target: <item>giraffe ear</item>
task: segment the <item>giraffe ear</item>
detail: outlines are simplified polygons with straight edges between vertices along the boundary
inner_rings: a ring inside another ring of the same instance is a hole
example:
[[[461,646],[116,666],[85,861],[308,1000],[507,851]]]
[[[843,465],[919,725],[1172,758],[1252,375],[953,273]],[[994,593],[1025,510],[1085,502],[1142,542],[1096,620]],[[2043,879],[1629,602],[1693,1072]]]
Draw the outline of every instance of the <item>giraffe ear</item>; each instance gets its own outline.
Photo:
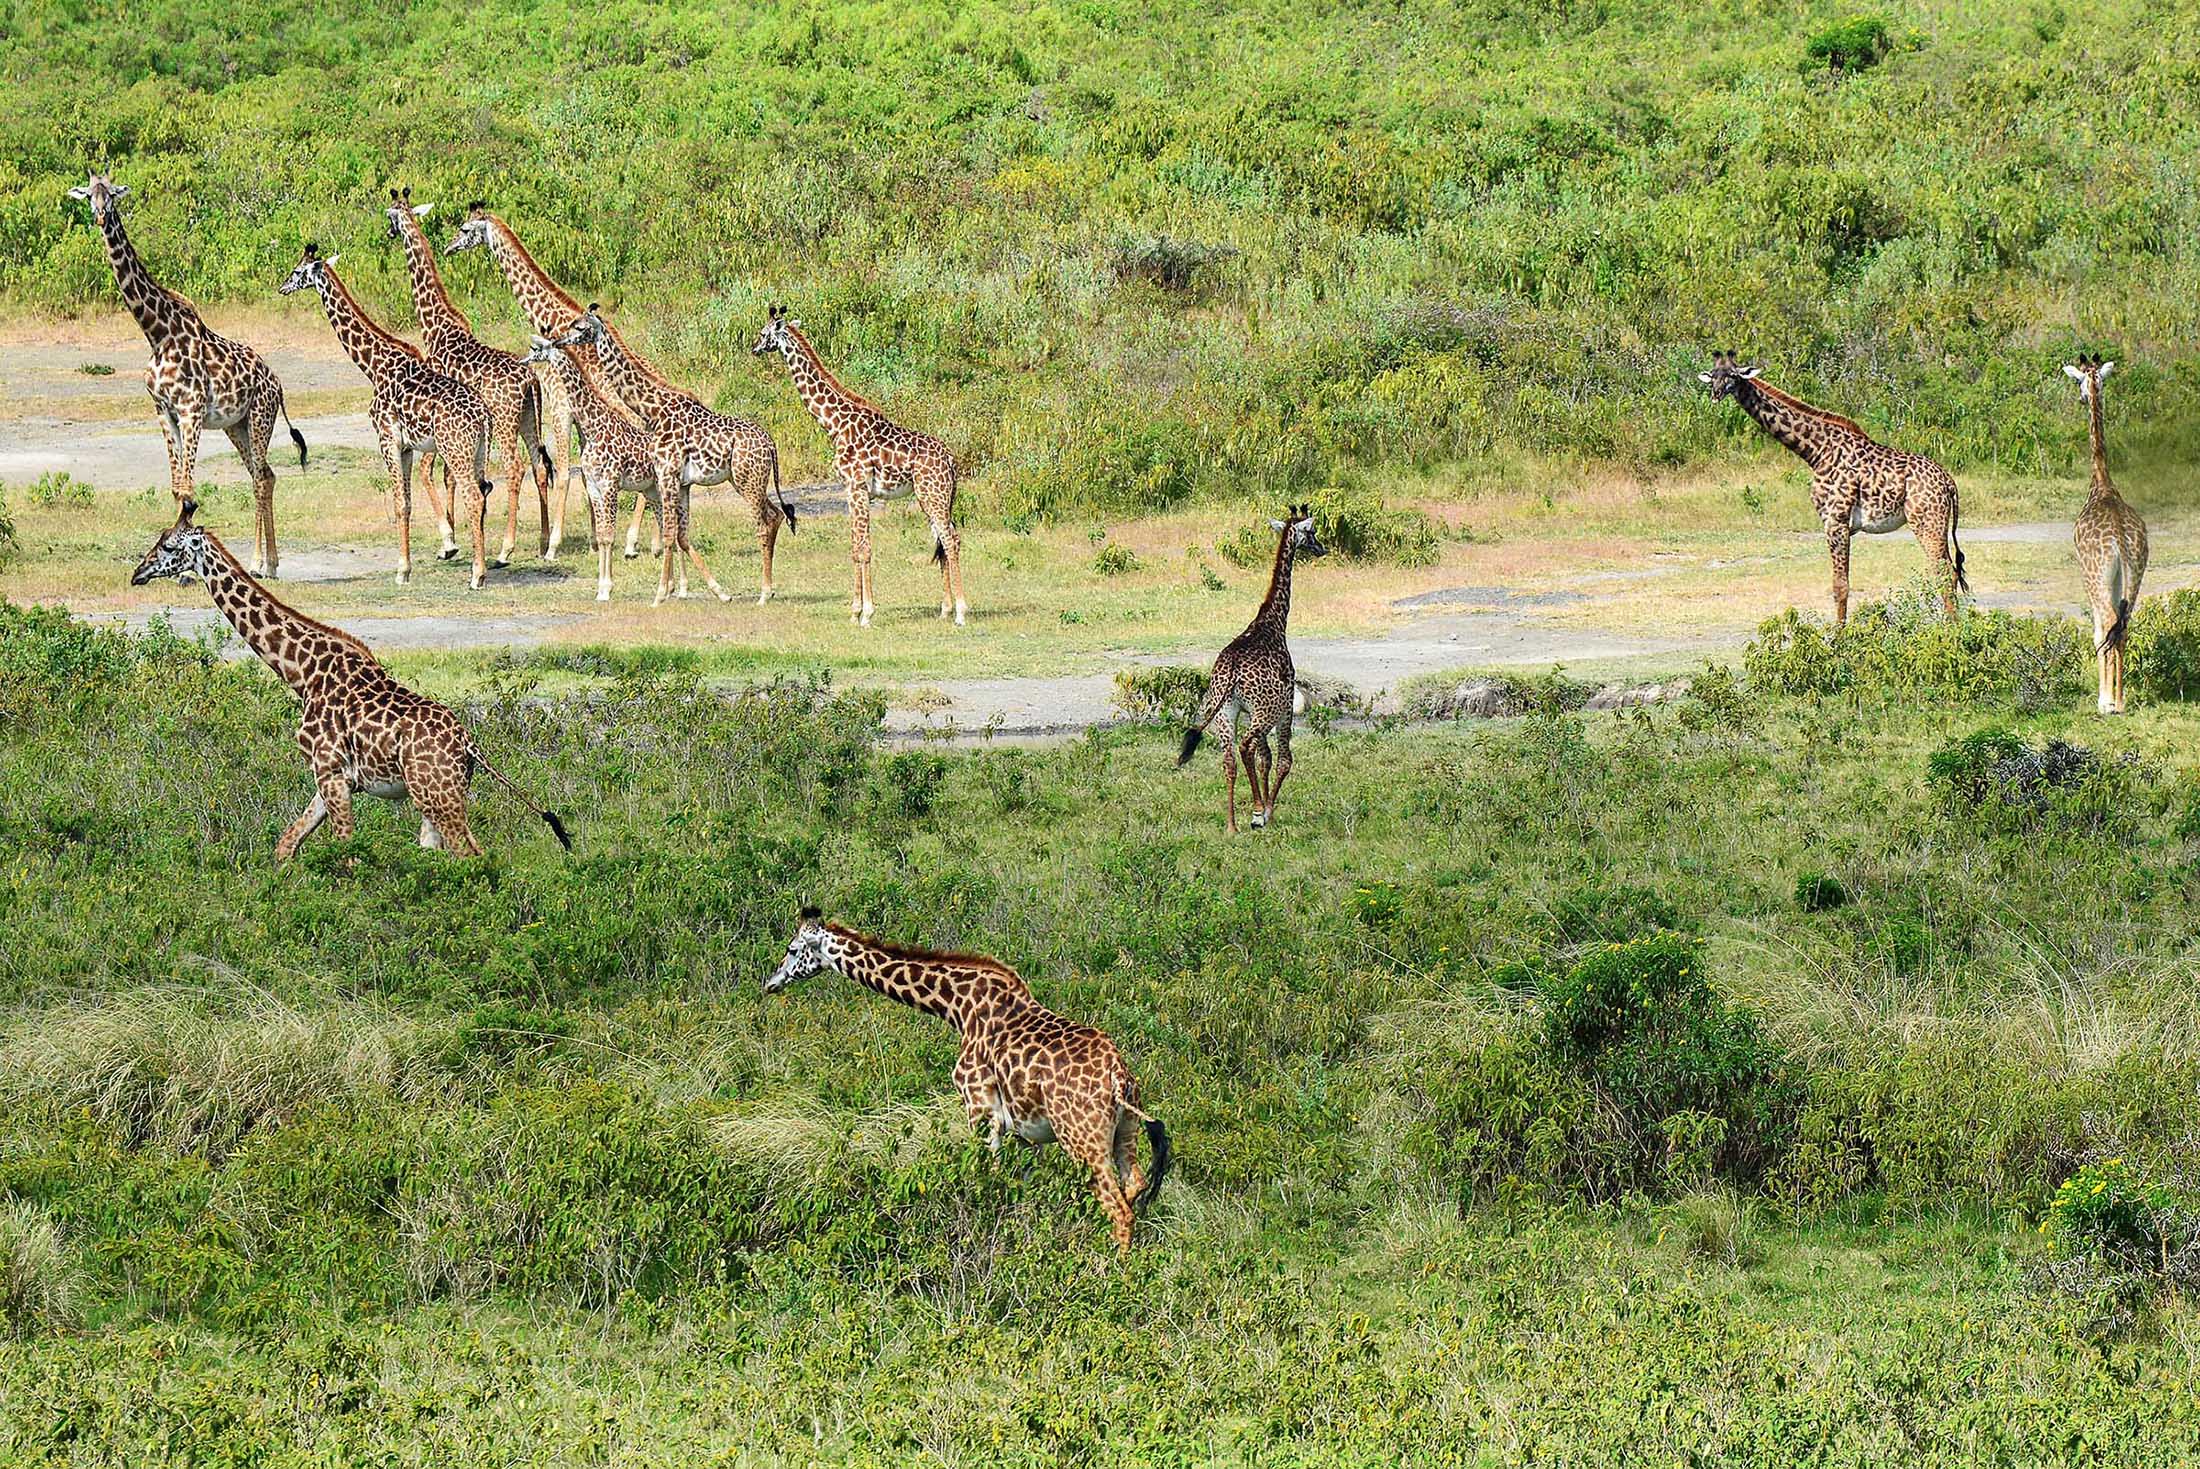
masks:
[[[2099,377],[2105,380],[2116,367],[2116,363],[2112,360],[2099,363],[2098,370]]]
[[[68,191],[69,197],[82,201],[88,201],[90,197],[90,192],[88,188],[83,186],[72,186]]]
[[[432,210],[434,204],[422,204],[415,206],[411,206],[411,212],[418,218],[425,218]]]
[[[120,198],[129,194],[130,190],[127,186],[119,184],[110,184],[110,196],[114,198]]]
[[[324,264],[330,266],[334,266],[340,259],[340,252],[326,257]]]
[[[1708,384],[1712,381],[1712,375],[1707,372],[1701,372],[1697,375],[1700,382]]]
[[[2073,364],[2065,364],[2063,369],[2067,375],[2074,380],[2083,381],[2084,374],[2080,366]]]
[[[1757,365],[1744,368],[1737,369],[1737,375],[1745,379],[1753,380],[1761,376],[1762,368]]]
[[[1269,523],[1271,530],[1281,532],[1285,527],[1285,522],[1274,519],[1270,519]]]

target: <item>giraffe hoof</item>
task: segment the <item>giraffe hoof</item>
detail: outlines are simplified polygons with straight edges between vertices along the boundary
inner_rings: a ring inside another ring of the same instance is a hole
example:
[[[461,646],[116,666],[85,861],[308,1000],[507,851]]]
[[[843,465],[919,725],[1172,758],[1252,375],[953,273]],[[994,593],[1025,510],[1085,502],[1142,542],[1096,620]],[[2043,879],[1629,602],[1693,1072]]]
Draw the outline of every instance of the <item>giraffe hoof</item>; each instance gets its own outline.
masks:
[[[730,595],[722,590],[714,589],[715,593],[721,603],[729,603],[732,599]]]
[[[637,550],[629,548],[622,553],[622,559],[629,560],[638,559],[640,554]]]
[[[447,561],[457,557],[460,548],[456,544],[443,548],[438,553],[439,559]]]
[[[598,603],[608,603],[611,599],[610,595],[608,590],[599,590],[595,598]]]
[[[401,571],[395,575],[395,584],[401,587],[409,584],[409,572]]]
[[[492,569],[507,569],[510,564],[508,556],[501,556],[490,563]]]

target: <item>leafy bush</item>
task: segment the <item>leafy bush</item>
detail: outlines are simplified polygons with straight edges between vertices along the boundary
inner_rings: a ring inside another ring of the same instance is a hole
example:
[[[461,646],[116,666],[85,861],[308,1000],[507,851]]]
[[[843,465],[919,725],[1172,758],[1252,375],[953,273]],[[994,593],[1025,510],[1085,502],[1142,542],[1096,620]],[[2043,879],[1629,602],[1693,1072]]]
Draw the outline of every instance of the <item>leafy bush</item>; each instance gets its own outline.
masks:
[[[2092,1308],[2091,1328],[2098,1331],[2126,1328],[2149,1297],[2166,1292],[2190,1292],[2200,1285],[2200,1212],[2184,1192],[2149,1170],[2116,1156],[2086,1162],[2060,1184],[2046,1209],[2038,1229],[2048,1240],[2052,1256],[2042,1276],[2051,1287],[2079,1298]]]
[[[83,1273],[80,1264],[49,1213],[27,1200],[0,1199],[0,1323],[17,1335],[44,1328],[64,1328],[74,1324]]]
[[[1112,577],[1139,570],[1141,563],[1135,552],[1125,546],[1112,542],[1107,542],[1101,546],[1094,559],[1094,569],[1099,575]]]
[[[4,485],[0,485],[0,570],[4,570],[21,549],[16,527],[8,507]]]
[[[1186,665],[1138,666],[1121,670],[1115,675],[1113,699],[1115,706],[1133,719],[1156,719],[1182,728],[1194,718],[1210,677],[1208,670]]]
[[[65,471],[47,471],[29,486],[25,496],[32,505],[48,509],[57,507],[84,508],[94,504],[93,490],[89,484],[75,479]]]
[[[2159,772],[2134,753],[2109,760],[2088,749],[2054,738],[2036,749],[2005,729],[1990,727],[1946,743],[1928,758],[1928,779],[1950,809],[1984,817],[1992,824],[2029,830],[2053,828],[2099,832],[2130,830],[2140,816],[2159,806]]]
[[[1764,623],[1744,651],[1743,668],[1751,688],[1765,694],[1814,698],[1843,695],[1857,698],[1919,700],[2033,710],[2056,702],[2084,688],[2090,644],[2075,619],[2018,617],[1999,611],[1972,611],[1949,621],[1930,597],[1913,595],[1856,608],[1847,624],[1833,628],[1793,608]]]
[[[1808,44],[1802,69],[1807,72],[1822,70],[1852,73],[1864,71],[1880,63],[1891,52],[1893,44],[1888,25],[1883,19],[1868,16],[1855,18],[1818,33]]]
[[[1222,263],[1240,255],[1234,247],[1175,240],[1165,236],[1124,240],[1115,245],[1111,266],[1118,280],[1142,280],[1168,291],[1185,293]]]
[[[1799,875],[1794,888],[1794,902],[1801,911],[1812,913],[1831,911],[1846,906],[1850,900],[1848,892],[1839,879],[1827,873],[1813,871]]]
[[[2154,699],[2181,700],[2200,692],[2200,588],[2186,587],[2164,596],[2143,599],[2133,613],[2126,650],[2127,681],[2134,690]]]

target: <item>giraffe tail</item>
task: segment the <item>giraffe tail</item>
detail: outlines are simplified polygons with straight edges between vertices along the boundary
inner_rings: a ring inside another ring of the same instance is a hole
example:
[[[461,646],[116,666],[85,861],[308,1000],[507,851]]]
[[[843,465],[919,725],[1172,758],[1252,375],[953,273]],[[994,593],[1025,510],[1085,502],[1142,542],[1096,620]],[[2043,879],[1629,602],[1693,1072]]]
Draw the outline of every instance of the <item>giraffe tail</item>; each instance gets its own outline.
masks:
[[[565,851],[572,851],[572,843],[564,824],[555,813],[537,804],[519,787],[488,761],[477,747],[470,751],[473,763],[491,776],[517,799],[546,823]]]
[[[299,467],[302,472],[306,468],[308,453],[306,440],[293,424],[287,411],[287,401],[280,405],[285,424],[291,438],[297,448],[299,455]]]
[[[2128,597],[2119,597],[2117,603],[2117,616],[2105,634],[2097,652],[2104,652],[2111,649],[2121,649],[2127,639],[2132,603]]]
[[[770,451],[772,487],[789,531],[794,532],[797,528],[797,517],[794,509],[786,497],[781,483],[779,461],[775,445]]]
[[[947,556],[943,540],[935,531],[935,544],[932,558],[937,565],[946,566]]]
[[[1185,731],[1176,765],[1180,768],[1192,758],[1207,728],[1221,708],[1225,697],[1222,679],[1211,678],[1195,720]]]
[[[1972,591],[1965,575],[1965,558],[1957,537],[1959,514],[1959,503],[1951,495],[1948,534],[1948,542],[1953,562],[1957,590],[1965,595]]]

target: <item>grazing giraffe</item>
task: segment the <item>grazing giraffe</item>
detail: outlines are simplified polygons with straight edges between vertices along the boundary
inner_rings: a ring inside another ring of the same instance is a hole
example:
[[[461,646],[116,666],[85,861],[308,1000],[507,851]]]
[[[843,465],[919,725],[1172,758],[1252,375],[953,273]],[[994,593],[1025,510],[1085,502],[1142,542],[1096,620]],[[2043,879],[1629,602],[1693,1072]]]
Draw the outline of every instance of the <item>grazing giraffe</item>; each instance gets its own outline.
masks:
[[[1164,1124],[1140,1110],[1138,1085],[1111,1039],[1103,1031],[1066,1020],[1041,1006],[1015,970],[989,957],[926,950],[879,941],[823,919],[817,907],[804,907],[782,962],[761,983],[766,996],[828,969],[956,1026],[963,1040],[953,1078],[973,1124],[984,1127],[994,1152],[1008,1132],[1035,1146],[1055,1140],[1090,1172],[1093,1189],[1110,1220],[1115,1245],[1127,1253],[1135,1216],[1152,1202],[1170,1166],[1171,1148]],[[1152,1175],[1143,1174],[1136,1161],[1136,1136],[1142,1124],[1152,1150]]]
[[[1831,557],[1835,622],[1845,624],[1849,589],[1850,540],[1855,533],[1889,533],[1908,523],[1935,574],[1947,615],[1956,616],[1956,592],[1969,592],[1963,553],[1957,540],[1958,496],[1954,478],[1936,460],[1876,443],[1855,421],[1814,407],[1762,380],[1760,366],[1740,366],[1731,352],[1720,352],[1699,380],[1709,386],[1714,401],[1732,396],[1766,433],[1801,458],[1813,473],[1812,500],[1824,529]]]
[[[178,503],[195,496],[195,459],[202,427],[225,430],[252,479],[256,503],[251,572],[274,579],[279,565],[274,513],[275,479],[268,453],[277,414],[282,416],[305,468],[308,446],[289,420],[281,384],[256,351],[213,331],[186,297],[155,282],[125,232],[118,203],[130,190],[94,172],[85,186],[71,187],[70,196],[87,202],[102,237],[121,296],[153,350],[145,381],[165,440],[170,465],[172,494]]]
[[[317,290],[336,338],[372,386],[370,417],[397,494],[400,556],[397,584],[408,582],[411,568],[410,532],[413,454],[439,450],[447,460],[456,460],[464,470],[465,514],[473,550],[471,588],[480,589],[485,582],[484,518],[491,485],[487,478],[490,417],[476,391],[430,365],[422,352],[375,323],[357,303],[332,269],[339,256],[321,257],[316,244],[308,243],[298,264],[278,289],[285,297],[307,287]]]
[[[443,252],[448,256],[476,248],[486,250],[502,276],[533,332],[555,337],[581,313],[581,305],[553,281],[520,242],[514,232],[479,199],[468,204],[466,217]],[[548,441],[563,451],[577,433],[583,434],[574,405],[565,396],[559,375],[551,363],[535,364]],[[555,559],[562,542],[565,505],[570,483],[579,466],[569,461],[567,474],[560,485],[554,505],[546,559]],[[592,351],[583,351],[583,367],[596,368]],[[637,526],[642,506],[636,506]]]
[[[776,350],[783,355],[803,403],[822,426],[833,446],[835,471],[843,481],[849,499],[854,563],[853,621],[868,627],[874,610],[871,582],[870,501],[912,492],[934,535],[934,559],[943,572],[942,618],[952,613],[956,625],[964,624],[966,610],[961,573],[959,532],[952,521],[958,471],[953,456],[939,439],[897,425],[872,403],[840,385],[782,305],[774,305],[751,351],[758,356]]]
[[[131,576],[133,587],[161,578],[197,577],[233,629],[300,699],[301,721],[295,738],[313,773],[317,793],[277,842],[275,858],[284,862],[325,818],[331,820],[340,840],[353,834],[351,799],[357,791],[389,799],[410,797],[421,814],[420,846],[480,855],[467,821],[467,790],[474,769],[484,770],[546,823],[567,850],[572,846],[560,818],[535,803],[487,760],[453,711],[400,685],[358,639],[289,608],[246,572],[214,534],[193,524],[196,502],[186,499],[175,524],[161,533]]]
[[[2123,714],[2125,707],[2123,678],[2125,642],[2149,555],[2145,520],[2119,495],[2110,477],[2105,448],[2102,385],[2117,365],[2095,354],[2066,365],[2064,371],[2076,381],[2088,411],[2092,467],[2090,494],[2073,527],[2076,552],[2092,613],[2098,662],[2098,711],[2104,715]]]
[[[1218,717],[1222,718],[1228,831],[1236,833],[1235,787],[1241,757],[1253,792],[1252,828],[1261,829],[1272,820],[1280,789],[1293,766],[1291,743],[1294,716],[1303,706],[1286,637],[1295,555],[1323,556],[1327,549],[1317,539],[1310,506],[1292,506],[1286,519],[1269,521],[1280,536],[1269,589],[1252,622],[1217,656],[1194,724],[1186,730],[1177,764],[1179,769],[1190,760],[1206,730]],[[1271,765],[1268,732],[1276,733],[1273,785],[1269,780]]]
[[[433,366],[473,388],[489,413],[492,446],[506,466],[510,493],[507,527],[495,565],[507,565],[515,549],[522,482],[531,467],[535,476],[540,516],[540,550],[547,558],[550,530],[549,489],[556,472],[540,434],[540,387],[535,375],[519,355],[492,347],[473,336],[468,320],[451,299],[440,278],[433,251],[420,222],[433,206],[411,204],[409,189],[392,189],[387,215],[389,237],[402,243],[427,356]],[[455,552],[450,516],[437,507],[447,558]],[[432,452],[424,466],[423,479],[434,507]]]
[[[526,359],[531,364],[547,364],[557,372],[566,401],[571,404],[584,442],[578,461],[591,514],[599,571],[596,601],[610,601],[612,551],[616,542],[619,496],[630,492],[658,509],[663,554],[655,606],[665,601],[679,551],[695,554],[688,544],[685,497],[663,497],[652,438],[608,402],[608,388],[599,388],[581,364],[578,347],[557,345],[537,334]],[[686,562],[678,562],[678,596],[686,597]],[[678,524],[666,525],[666,516],[676,514]]]
[[[633,353],[602,317],[595,302],[553,341],[560,346],[592,346],[606,380],[650,430],[659,491],[673,496],[679,504],[678,520],[687,523],[690,487],[730,483],[748,504],[754,517],[762,564],[759,606],[773,595],[773,552],[782,518],[791,532],[795,527],[795,514],[782,495],[775,503],[772,492],[780,490],[777,449],[768,432],[752,420],[720,414],[672,385]],[[633,535],[630,530],[628,554],[633,554]]]

